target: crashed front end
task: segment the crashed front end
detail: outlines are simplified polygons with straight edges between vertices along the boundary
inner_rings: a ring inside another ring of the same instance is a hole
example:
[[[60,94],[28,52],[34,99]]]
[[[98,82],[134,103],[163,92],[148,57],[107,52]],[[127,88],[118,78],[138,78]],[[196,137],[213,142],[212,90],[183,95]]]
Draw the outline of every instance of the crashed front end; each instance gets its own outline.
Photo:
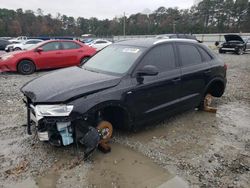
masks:
[[[31,128],[34,124],[35,128],[35,131],[40,141],[48,142],[52,145],[57,146],[67,146],[71,144],[75,144],[80,143],[85,146],[85,154],[87,155],[91,153],[98,145],[100,140],[100,136],[98,130],[86,123],[86,121],[75,115],[71,115],[74,107],[73,105],[59,104],[34,104],[27,96],[24,100],[27,107],[27,131],[30,136],[32,133]]]
[[[73,109],[73,105],[59,105],[61,104],[55,105],[36,105],[32,104],[28,99],[27,102],[27,120],[28,134],[31,134],[31,127],[32,123],[35,125],[38,137],[40,141],[48,141],[53,145],[60,146],[64,146],[72,144],[74,142],[72,121],[73,121],[70,116],[69,116]]]

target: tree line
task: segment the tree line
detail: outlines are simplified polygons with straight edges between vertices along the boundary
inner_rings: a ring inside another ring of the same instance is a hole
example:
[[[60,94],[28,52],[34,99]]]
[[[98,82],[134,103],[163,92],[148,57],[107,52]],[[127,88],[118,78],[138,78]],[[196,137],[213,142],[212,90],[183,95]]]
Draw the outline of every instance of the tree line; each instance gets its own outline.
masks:
[[[74,18],[70,16],[62,15],[59,13],[55,16],[48,14],[45,15],[40,8],[36,11],[19,9],[15,10],[4,9],[0,9],[0,36],[17,36],[21,35],[34,36],[79,36],[86,33],[90,33],[99,36],[104,36],[123,35],[124,19],[125,21],[127,35],[161,34],[166,33],[212,33],[235,32],[250,32],[250,2],[247,0],[203,0],[197,5],[193,6],[189,9],[167,8],[161,7],[149,14],[137,13],[124,18],[122,17],[116,17],[110,20],[108,19],[100,20],[94,17],[87,19],[83,17]]]

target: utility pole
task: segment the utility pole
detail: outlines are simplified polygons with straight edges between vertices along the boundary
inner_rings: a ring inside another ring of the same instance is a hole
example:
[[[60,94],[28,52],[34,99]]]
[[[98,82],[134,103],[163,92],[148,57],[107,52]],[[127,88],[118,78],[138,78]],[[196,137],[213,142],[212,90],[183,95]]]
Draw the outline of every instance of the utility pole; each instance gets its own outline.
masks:
[[[124,13],[123,26],[123,34],[125,37],[126,33],[126,16],[124,11]]]

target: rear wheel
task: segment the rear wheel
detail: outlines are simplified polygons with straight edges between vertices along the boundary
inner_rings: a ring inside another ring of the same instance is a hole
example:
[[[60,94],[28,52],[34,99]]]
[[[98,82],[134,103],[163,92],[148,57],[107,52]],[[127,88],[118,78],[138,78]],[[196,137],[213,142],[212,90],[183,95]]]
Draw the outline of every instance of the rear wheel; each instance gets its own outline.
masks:
[[[213,96],[209,93],[207,93],[203,98],[200,103],[199,108],[198,106],[199,110],[202,110],[207,109],[205,108],[211,106],[213,98]]]
[[[20,62],[19,63],[17,67],[17,70],[20,74],[27,75],[34,73],[35,69],[35,66],[33,62],[29,60],[23,60]]]

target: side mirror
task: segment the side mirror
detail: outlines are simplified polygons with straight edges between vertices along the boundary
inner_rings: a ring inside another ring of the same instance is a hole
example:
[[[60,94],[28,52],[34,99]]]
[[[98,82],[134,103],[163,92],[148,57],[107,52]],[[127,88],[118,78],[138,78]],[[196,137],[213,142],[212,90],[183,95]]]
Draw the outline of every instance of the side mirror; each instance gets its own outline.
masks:
[[[159,71],[155,66],[151,65],[147,65],[145,66],[141,69],[136,72],[137,77],[149,76],[153,76],[158,75]]]
[[[36,49],[36,52],[42,52],[43,50],[44,49],[40,47]]]

